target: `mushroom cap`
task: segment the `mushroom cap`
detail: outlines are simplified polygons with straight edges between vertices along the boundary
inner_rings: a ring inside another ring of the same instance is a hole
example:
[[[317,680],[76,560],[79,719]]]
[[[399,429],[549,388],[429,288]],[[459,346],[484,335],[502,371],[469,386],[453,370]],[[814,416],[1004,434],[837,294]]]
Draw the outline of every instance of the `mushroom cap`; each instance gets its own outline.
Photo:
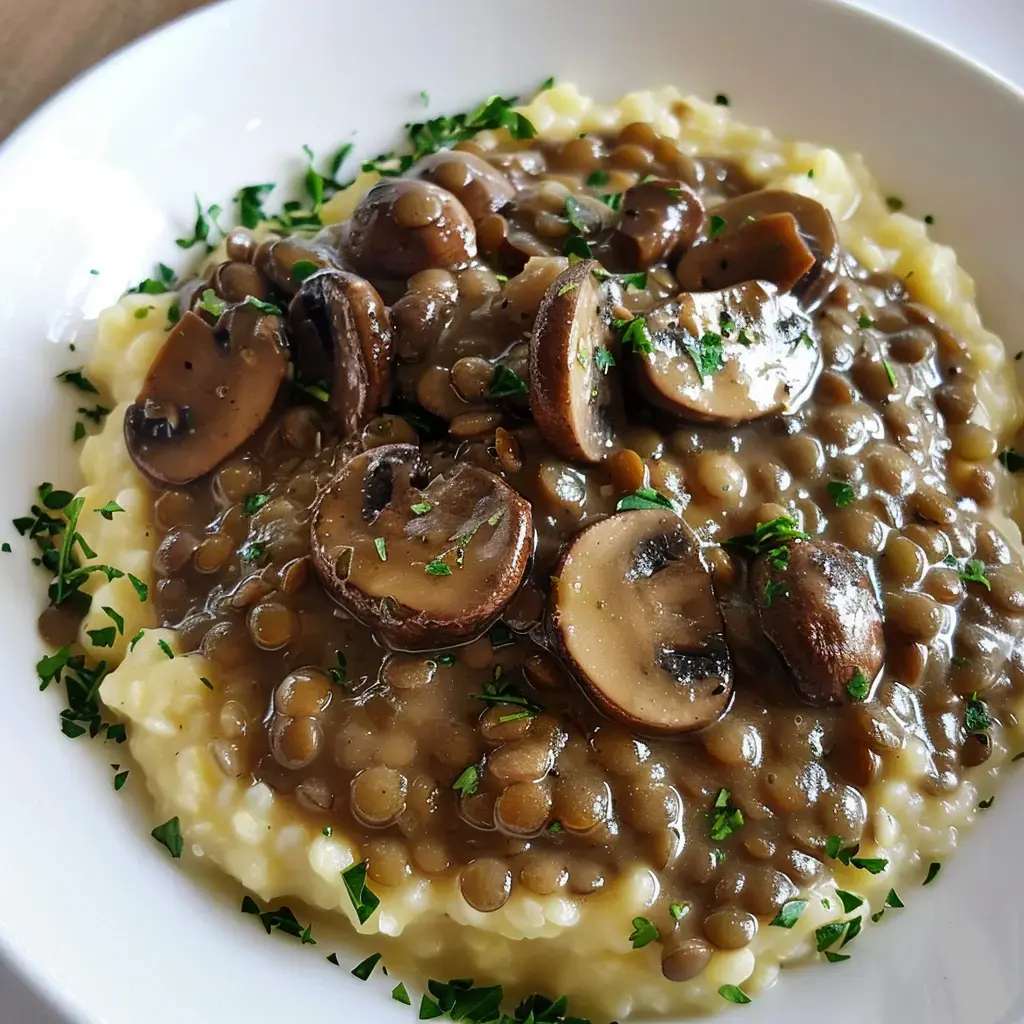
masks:
[[[263,424],[271,410],[288,366],[288,351],[279,318],[244,302],[226,310],[215,327],[187,310],[169,334],[148,373],[138,396],[125,414],[124,427],[126,447],[137,467],[152,480],[171,485],[183,485],[208,473],[244,443]]]
[[[822,706],[850,699],[846,687],[858,670],[870,684],[878,675],[885,659],[883,619],[872,583],[853,554],[845,547],[834,542],[794,540],[782,547],[788,554],[786,568],[779,568],[775,551],[757,556],[751,567],[751,586],[763,629],[792,673],[792,683],[798,695],[809,704]]]
[[[620,220],[611,238],[612,251],[618,264],[629,271],[643,270],[666,258],[678,248],[692,244],[700,232],[704,219],[704,206],[696,192],[677,180],[649,179],[629,188],[622,197]]]
[[[635,359],[641,388],[651,402],[684,419],[735,424],[795,408],[809,393],[822,364],[814,326],[793,296],[779,293],[774,285],[764,282],[749,282],[717,292],[683,293],[647,314],[647,324],[654,350]],[[707,344],[711,352],[721,343],[721,366],[702,375],[695,362]]]
[[[388,401],[390,394],[392,335],[387,310],[379,294],[366,280],[345,271],[326,269],[315,273],[303,281],[289,307],[289,324],[294,340],[297,366],[304,379],[331,379],[331,406],[335,411],[344,436],[353,436]]]
[[[469,640],[481,634],[499,614],[521,584],[534,546],[531,505],[499,478],[475,465],[463,464],[428,481],[428,468],[416,446],[399,444],[376,447],[356,457],[341,470],[317,501],[311,523],[313,561],[319,578],[331,596],[376,631],[391,646],[402,649],[431,649]],[[442,563],[450,570],[444,574],[427,569]]]
[[[641,731],[654,734],[684,733],[711,725],[725,713],[733,696],[733,668],[712,580],[695,535],[677,515],[664,509],[621,512],[585,528],[575,537],[556,570],[549,605],[549,627],[558,650],[595,704],[611,717]]]
[[[686,252],[676,268],[676,276],[683,288],[690,291],[715,291],[750,280],[770,281],[784,291],[792,290],[807,310],[817,307],[831,291],[837,280],[841,255],[840,243],[832,217],[826,208],[811,198],[780,190],[761,190],[737,197],[707,211],[709,216],[725,222],[720,230]]]
[[[299,289],[302,278],[296,279],[293,272],[297,263],[311,263],[320,268],[339,267],[338,257],[328,246],[305,238],[286,237],[282,238],[270,238],[259,245],[254,257],[254,264],[257,270],[272,283],[275,288],[289,296],[293,296]]]
[[[610,349],[613,340],[607,309],[606,288],[594,277],[595,260],[584,260],[570,266],[556,277],[545,293],[538,310],[530,343],[530,406],[535,421],[543,437],[559,455],[572,461],[598,463],[612,450],[612,426],[606,410],[613,398],[611,377],[600,370],[595,355],[598,349]]]
[[[511,202],[516,193],[514,186],[501,171],[476,154],[459,150],[440,150],[422,158],[408,172],[410,177],[422,178],[448,191],[458,199],[475,222],[490,214],[499,212]]]
[[[359,200],[343,235],[343,250],[354,268],[369,277],[390,278],[409,278],[426,269],[459,269],[468,265],[477,255],[476,236],[473,222],[465,208],[451,193],[427,181],[391,178],[377,183]]]

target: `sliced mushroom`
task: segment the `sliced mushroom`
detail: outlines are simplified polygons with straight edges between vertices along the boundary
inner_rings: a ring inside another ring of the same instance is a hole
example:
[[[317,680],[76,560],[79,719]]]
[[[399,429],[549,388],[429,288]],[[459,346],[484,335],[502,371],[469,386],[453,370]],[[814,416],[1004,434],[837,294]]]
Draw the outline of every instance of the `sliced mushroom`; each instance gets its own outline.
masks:
[[[687,291],[715,291],[750,280],[770,281],[783,290],[792,289],[807,310],[816,308],[831,291],[837,281],[841,251],[835,225],[828,210],[815,200],[794,193],[777,190],[760,190],[728,201],[708,211],[710,222],[707,240],[687,251],[676,268],[676,277]],[[794,280],[794,276],[801,265],[806,265],[804,272]]]
[[[356,270],[370,277],[407,278],[427,269],[457,269],[465,267],[475,258],[477,249],[474,225],[465,208],[452,194],[429,182],[410,179],[387,179],[373,186],[358,203],[343,236],[343,248]]]
[[[569,460],[591,463],[600,462],[612,449],[612,428],[607,408],[612,399],[611,377],[600,369],[605,356],[598,356],[599,351],[609,352],[613,339],[609,321],[609,289],[594,276],[596,261],[584,260],[570,266],[550,284],[539,307],[530,344],[530,403],[533,416],[544,438],[558,454]]]
[[[271,238],[262,243],[256,251],[254,261],[256,269],[262,274],[280,291],[292,297],[299,289],[301,283],[318,269],[340,266],[337,255],[325,245],[303,238]],[[313,269],[309,268],[306,264],[313,264]]]
[[[812,323],[793,296],[779,293],[770,283],[750,282],[718,292],[684,293],[654,310],[646,319],[654,350],[637,358],[639,383],[650,401],[685,419],[736,424],[770,414],[793,410],[809,392],[820,368],[820,353]]]
[[[664,259],[681,246],[688,246],[697,238],[704,220],[704,207],[696,192],[677,180],[650,179],[633,186],[623,194],[621,206],[621,218],[611,239],[612,250],[618,266],[630,271],[643,270]]]
[[[556,569],[550,603],[550,629],[558,650],[596,705],[607,714],[645,733],[684,733],[714,724],[727,710],[732,697],[733,669],[710,573],[701,556],[699,543],[685,523],[669,510],[644,510],[619,513],[586,528],[577,535]]]
[[[266,280],[251,263],[228,260],[216,265],[209,274],[209,285],[220,298],[229,303],[243,302],[249,295],[264,302],[271,297]]]
[[[289,308],[289,324],[296,350],[295,359],[300,375],[307,380],[331,380],[330,401],[345,436],[353,436],[389,400],[392,338],[387,310],[375,289],[360,277],[343,271],[330,269],[317,272],[303,281]]]
[[[137,467],[153,480],[172,485],[185,484],[206,474],[239,447],[261,426],[270,412],[288,366],[288,352],[279,317],[266,314],[249,303],[242,303],[227,310],[214,329],[193,312],[186,312],[168,336],[151,367],[135,403],[126,412],[124,424],[126,446]]]
[[[410,169],[409,174],[433,183],[448,191],[460,201],[474,221],[479,221],[489,214],[498,212],[508,205],[517,192],[503,172],[473,153],[459,150],[441,150],[422,159]]]
[[[389,645],[403,649],[431,649],[465,641],[481,634],[503,609],[521,584],[534,546],[531,505],[495,475],[468,463],[428,481],[429,470],[418,449],[409,445],[385,445],[365,452],[348,463],[319,498],[311,523],[313,559],[319,578],[332,597],[377,631]]]
[[[852,553],[839,543],[816,541],[797,541],[757,557],[751,567],[751,587],[764,631],[790,670],[795,691],[805,702],[818,706],[838,703],[853,696],[847,688],[859,672],[867,684],[872,683],[881,669],[885,656],[882,614],[871,582]]]

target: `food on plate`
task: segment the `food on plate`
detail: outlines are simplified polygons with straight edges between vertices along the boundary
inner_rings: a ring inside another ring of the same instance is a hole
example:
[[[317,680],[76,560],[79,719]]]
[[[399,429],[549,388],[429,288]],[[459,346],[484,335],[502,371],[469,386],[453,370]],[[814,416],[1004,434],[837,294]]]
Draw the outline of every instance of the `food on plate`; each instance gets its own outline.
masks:
[[[840,965],[863,928],[903,909],[953,851],[960,831],[991,804],[995,774],[1023,748],[1024,574],[1010,470],[1024,464],[1007,446],[1024,413],[1001,343],[980,326],[971,283],[921,222],[885,197],[860,161],[737,123],[729,108],[663,90],[603,106],[556,84],[522,108],[496,96],[474,112],[408,126],[409,150],[366,160],[352,182],[341,184],[348,146],[323,174],[310,159],[304,196],[269,214],[267,185],[237,193],[238,226],[221,237],[201,205],[188,249],[209,248],[180,281],[164,266],[102,315],[90,362],[64,379],[105,404],[81,413],[101,426],[81,447],[85,487],[77,496],[46,485],[20,530],[37,542],[53,584],[41,627],[55,650],[39,663],[41,682],[67,686],[64,732],[126,742],[162,821],[152,835],[174,857],[213,861],[250,890],[242,910],[310,945],[332,915],[391,940],[384,953],[485,982],[431,982],[420,1015],[498,1021],[503,990],[537,993],[515,1021],[677,1014],[751,1001],[773,985],[782,963],[809,956]],[[306,915],[269,903],[302,899]],[[380,955],[352,971],[368,979]]]

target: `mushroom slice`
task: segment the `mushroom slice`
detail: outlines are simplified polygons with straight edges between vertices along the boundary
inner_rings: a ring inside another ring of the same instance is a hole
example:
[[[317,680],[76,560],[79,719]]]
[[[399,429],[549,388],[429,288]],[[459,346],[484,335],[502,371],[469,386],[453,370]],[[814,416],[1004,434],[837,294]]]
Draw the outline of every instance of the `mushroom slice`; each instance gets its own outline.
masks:
[[[474,221],[479,221],[489,214],[498,212],[510,203],[516,194],[515,189],[506,176],[490,163],[473,153],[457,150],[441,150],[423,158],[409,170],[409,176],[421,178],[447,190],[460,201]]]
[[[370,277],[391,278],[408,278],[427,269],[461,269],[475,258],[477,250],[474,225],[464,206],[449,192],[429,182],[410,179],[388,179],[375,184],[358,203],[343,235],[343,249],[356,270]]]
[[[330,269],[317,272],[303,281],[289,308],[289,323],[296,349],[296,364],[304,380],[331,380],[331,403],[345,436],[355,435],[389,398],[390,388],[392,336],[386,307],[375,289],[360,277],[343,271]]]
[[[834,542],[796,540],[757,557],[751,567],[751,586],[763,629],[791,672],[794,689],[805,702],[818,706],[838,703],[855,695],[847,689],[851,681],[865,689],[857,699],[866,696],[865,684],[871,684],[883,666],[885,651],[882,615],[872,583],[853,554],[845,547]]]
[[[550,630],[560,653],[597,706],[610,716],[645,733],[684,733],[714,724],[726,711],[732,698],[733,670],[722,619],[709,572],[693,532],[671,511],[645,510],[619,513],[585,528],[575,538],[556,569],[549,608]]]
[[[239,447],[266,421],[288,367],[288,352],[279,317],[266,314],[251,304],[243,303],[230,308],[213,328],[191,311],[185,312],[168,336],[149,371],[139,395],[125,413],[124,428],[126,446],[136,466],[152,480],[179,486],[205,475]]]
[[[841,251],[835,225],[828,210],[814,199],[781,190],[760,190],[728,201],[710,210],[709,238],[684,254],[676,269],[676,276],[683,288],[690,291],[715,291],[750,280],[770,281],[784,291],[792,290],[807,310],[817,307],[831,291],[837,280]]]
[[[292,297],[298,290],[302,282],[318,269],[340,266],[335,253],[326,246],[301,238],[271,238],[262,243],[257,250],[254,259],[255,268],[270,281],[276,289]],[[308,264],[314,265],[311,270]]]
[[[684,293],[655,309],[646,319],[654,350],[637,358],[640,383],[650,401],[685,419],[735,424],[778,412],[791,411],[808,394],[820,368],[820,353],[810,318],[803,312],[794,296],[779,293],[773,284],[764,282],[750,282],[717,292]]]
[[[612,338],[608,311],[610,291],[592,272],[597,265],[595,261],[584,260],[570,266],[555,278],[541,300],[530,342],[530,402],[532,414],[543,437],[560,456],[572,461],[598,463],[610,452],[612,445],[612,428],[607,408],[612,400],[611,377],[607,374]]]
[[[629,271],[643,270],[666,258],[676,249],[691,244],[697,238],[704,220],[704,207],[696,192],[676,180],[648,179],[630,188],[622,196],[620,220],[611,238],[612,251],[618,264]]]
[[[319,578],[332,597],[377,631],[389,645],[403,649],[431,649],[465,641],[480,635],[500,613],[522,582],[534,546],[531,505],[500,479],[475,465],[463,464],[428,481],[428,468],[418,448],[401,444],[376,447],[349,462],[320,496],[310,524],[314,562]]]

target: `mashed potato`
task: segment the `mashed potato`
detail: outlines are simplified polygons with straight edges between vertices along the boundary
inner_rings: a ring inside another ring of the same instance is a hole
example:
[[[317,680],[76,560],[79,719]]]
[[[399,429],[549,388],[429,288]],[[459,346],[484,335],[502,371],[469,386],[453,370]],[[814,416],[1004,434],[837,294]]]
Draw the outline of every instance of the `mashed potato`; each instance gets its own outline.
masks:
[[[135,601],[127,579],[94,582],[95,611],[83,625],[83,644],[89,648],[86,630],[103,626],[101,606],[121,608],[127,621],[112,656],[121,664],[102,684],[102,701],[128,724],[129,747],[146,776],[159,819],[180,818],[187,859],[211,860],[265,900],[297,897],[324,911],[344,915],[362,932],[401,936],[407,953],[437,970],[440,959],[457,966],[453,973],[502,982],[510,991],[568,992],[573,1011],[603,1018],[721,1008],[720,985],[736,984],[753,997],[774,983],[782,962],[814,953],[814,928],[843,917],[834,887],[855,889],[877,911],[890,888],[953,852],[958,830],[971,823],[980,797],[989,795],[995,769],[1024,738],[994,729],[994,755],[950,796],[925,796],[917,784],[925,769],[925,752],[911,744],[889,760],[881,783],[867,793],[877,845],[861,855],[885,857],[890,868],[877,877],[835,864],[835,878],[803,894],[811,903],[793,930],[765,927],[747,949],[718,952],[704,974],[682,985],[662,978],[654,946],[634,952],[629,945],[630,922],[655,900],[656,874],[639,866],[599,896],[539,898],[518,889],[500,911],[484,915],[467,906],[455,881],[415,877],[400,889],[377,886],[381,909],[359,927],[340,874],[357,859],[357,848],[336,830],[328,837],[265,785],[229,777],[217,764],[224,730],[218,695],[202,683],[209,671],[200,655],[168,657],[176,648],[174,632],[151,630],[129,650],[128,641],[140,628],[153,626],[151,605]],[[780,142],[767,130],[735,122],[727,108],[684,97],[673,89],[635,93],[610,106],[597,104],[566,84],[543,92],[523,111],[542,135],[564,138],[581,131],[612,129],[641,120],[681,142],[686,152],[736,157],[755,181],[815,197],[834,214],[844,246],[871,270],[889,270],[905,277],[915,298],[933,307],[966,341],[982,372],[980,392],[989,427],[1005,439],[1018,427],[1024,410],[1001,341],[981,327],[973,286],[949,248],[930,241],[924,222],[891,210],[861,159],[803,143]],[[83,532],[101,560],[114,563],[152,585],[151,495],[124,448],[122,418],[165,336],[163,297],[128,295],[100,317],[98,340],[86,372],[117,402],[101,433],[87,440],[81,456],[87,508],[98,508],[113,497],[126,511],[111,520],[83,514]],[[366,173],[324,209],[325,221],[342,221],[377,176]],[[156,312],[141,320],[132,315],[138,304],[154,305]]]

